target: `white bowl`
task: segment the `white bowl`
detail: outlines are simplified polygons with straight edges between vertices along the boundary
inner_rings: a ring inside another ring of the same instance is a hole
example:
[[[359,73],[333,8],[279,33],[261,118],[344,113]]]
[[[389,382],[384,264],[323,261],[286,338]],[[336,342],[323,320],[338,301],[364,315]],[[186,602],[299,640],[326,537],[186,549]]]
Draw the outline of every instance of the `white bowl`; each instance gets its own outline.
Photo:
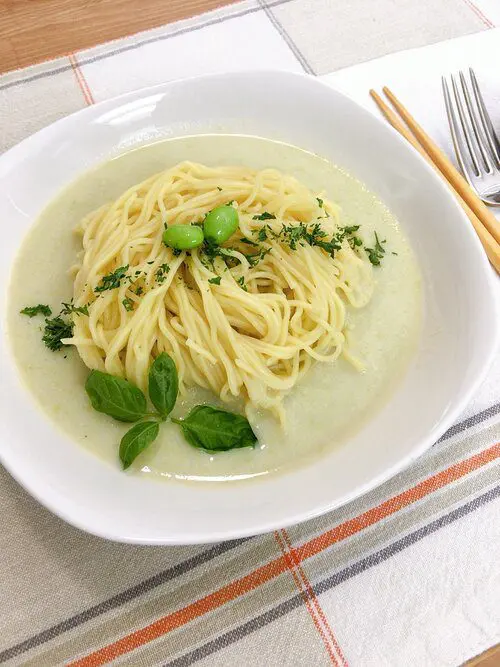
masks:
[[[13,259],[29,226],[52,197],[82,171],[129,148],[168,136],[216,131],[255,134],[292,143],[330,159],[366,183],[398,217],[415,250],[424,276],[425,310],[422,341],[414,363],[389,403],[347,443],[304,468],[252,483],[209,485],[162,483],[127,475],[104,463],[62,435],[40,411],[31,409],[31,398],[19,379],[4,330],[1,340],[1,460],[14,477],[45,506],[69,522],[92,533],[119,541],[152,544],[204,543],[260,533],[300,522],[339,506],[383,482],[410,463],[432,445],[461,412],[484,375],[495,351],[498,318],[493,297],[491,270],[474,231],[446,186],[415,151],[383,122],[314,78],[282,72],[250,72],[205,77],[175,82],[128,94],[86,109],[60,121],[30,137],[0,158],[0,208],[3,225],[0,251],[1,313],[6,314],[6,290]]]

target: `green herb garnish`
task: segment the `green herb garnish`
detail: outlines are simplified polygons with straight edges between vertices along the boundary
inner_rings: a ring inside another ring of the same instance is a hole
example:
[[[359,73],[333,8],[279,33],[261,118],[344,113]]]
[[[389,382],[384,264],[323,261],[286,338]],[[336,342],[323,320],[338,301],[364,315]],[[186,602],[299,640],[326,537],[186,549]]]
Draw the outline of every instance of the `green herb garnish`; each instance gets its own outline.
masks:
[[[26,307],[21,310],[20,313],[26,315],[31,318],[39,314],[43,315],[48,318],[52,313],[51,308],[47,305],[39,304],[35,306]]]
[[[244,238],[239,239],[240,242],[245,244],[253,246],[258,247],[258,243],[256,243],[253,241],[247,238],[243,237]]]
[[[140,389],[126,380],[98,371],[92,371],[86,382],[85,389],[95,409],[120,421],[137,422],[125,433],[120,442],[119,455],[124,469],[128,468],[136,458],[141,453],[156,439],[159,433],[160,423],[166,419],[175,405],[178,393],[178,376],[174,362],[167,353],[161,353],[150,367],[148,388],[150,400],[158,412],[148,413],[146,397]],[[196,406],[184,420],[171,418],[173,423],[180,424],[187,441],[192,445],[210,452],[224,451],[254,445],[256,441],[256,437],[245,417],[209,406]]]
[[[159,433],[159,422],[150,420],[135,424],[122,438],[119,447],[119,456],[123,465],[123,469],[127,469],[139,454],[147,448],[157,437]]]
[[[59,316],[50,319],[46,319],[42,340],[49,349],[53,351],[59,351],[63,346],[62,339],[69,338],[73,335],[73,323],[65,320]]]
[[[250,265],[252,267],[256,266],[265,256],[271,252],[272,248],[262,248],[259,253],[249,254],[245,254],[243,253],[245,258],[246,258]]]
[[[185,419],[172,419],[173,422],[179,424],[187,441],[193,446],[211,452],[227,451],[232,449],[241,448],[254,445],[257,439],[247,419],[243,416],[207,405],[201,405],[193,408]]]
[[[316,198],[317,202],[318,202],[318,206],[321,208],[323,208],[324,200],[320,198]]]
[[[151,366],[149,372],[149,386],[148,384],[149,396],[151,401],[163,420],[169,415],[175,405],[178,393],[178,377],[176,368],[173,360],[168,354],[162,353],[156,359]]]
[[[262,221],[272,219],[276,219],[276,216],[266,211],[262,212],[264,213],[258,215],[254,215],[253,218],[255,220],[260,220]]]
[[[117,268],[116,270],[109,274],[103,277],[98,285],[94,290],[97,293],[103,292],[109,290],[115,289],[119,287],[126,276],[126,273],[130,265],[126,265]]]
[[[244,280],[244,278],[242,275],[241,277],[237,279],[237,283],[240,285],[243,290],[247,292],[248,290]]]
[[[126,380],[94,369],[88,377],[85,385],[85,389],[90,399],[93,408],[120,421],[133,422],[143,418],[146,414],[146,398],[140,389]]]
[[[155,274],[155,278],[156,282],[160,283],[160,284],[164,282],[170,270],[169,264],[165,263],[161,265],[160,266]]]
[[[125,309],[125,310],[129,312],[133,310],[134,306],[134,302],[129,298],[127,297],[122,300],[122,303]]]
[[[209,283],[217,285],[220,285],[221,281],[221,276],[215,276],[217,277],[210,278],[208,281]]]
[[[80,307],[75,307],[72,301],[68,303],[62,302],[62,308],[59,315],[68,315],[73,313],[76,314],[89,316],[88,305]]]
[[[291,250],[296,250],[298,245],[303,245],[308,244],[313,247],[316,246],[321,248],[331,255],[334,251],[340,249],[340,244],[334,237],[329,241],[324,240],[327,235],[319,223],[315,223],[309,226],[302,222],[296,225],[283,225],[280,235],[283,240],[288,243]]]
[[[270,230],[269,226],[266,225],[258,230],[257,235],[258,240],[261,242],[266,241],[268,237],[267,234],[267,230]]]
[[[386,251],[382,244],[386,244],[386,240],[380,241],[378,237],[377,232],[375,232],[375,244],[373,248],[365,247],[365,250],[368,255],[369,260],[374,266],[379,266],[384,255]]]

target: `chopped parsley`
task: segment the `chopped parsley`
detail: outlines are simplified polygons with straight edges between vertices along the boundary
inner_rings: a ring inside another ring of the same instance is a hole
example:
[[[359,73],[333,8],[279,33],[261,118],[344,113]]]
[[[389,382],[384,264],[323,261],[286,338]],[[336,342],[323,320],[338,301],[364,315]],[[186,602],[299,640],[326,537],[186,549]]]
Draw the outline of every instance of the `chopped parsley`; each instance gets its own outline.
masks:
[[[320,198],[316,198],[317,202],[318,202],[318,206],[321,208],[323,208],[324,200]]]
[[[43,315],[48,318],[52,313],[51,308],[47,305],[41,304],[37,304],[39,305],[26,307],[21,310],[20,313],[26,315],[31,318],[39,314]]]
[[[225,248],[205,240],[203,244],[200,248],[201,254],[200,259],[204,265],[213,269],[216,256],[217,257],[222,257],[226,263],[226,265],[235,266],[238,264],[239,260],[233,256],[230,248]]]
[[[241,277],[237,279],[237,283],[241,286],[243,290],[247,292],[248,290],[246,285],[245,284],[244,278],[242,275]]]
[[[126,311],[130,311],[129,312],[133,310],[134,305],[133,301],[129,298],[127,297],[122,300],[122,303]]]
[[[155,275],[155,278],[156,282],[160,283],[160,284],[164,282],[170,270],[170,268],[168,264],[167,263],[163,263],[158,269]]]
[[[353,250],[364,246],[362,239],[357,235],[360,225],[349,225],[339,228],[330,239],[319,222],[313,223],[300,222],[296,224],[283,225],[279,233],[274,232],[267,224],[254,232],[257,236],[258,241],[262,242],[273,238],[287,244],[291,250],[296,251],[299,245],[305,246],[318,247],[334,257],[335,251],[339,250],[345,240]],[[370,261],[374,265],[380,265],[381,260],[385,253],[385,240],[380,240],[375,232],[375,243],[373,248],[364,247]],[[252,266],[266,255],[268,250],[252,255],[244,255]]]
[[[373,248],[365,247],[365,250],[371,263],[376,266],[380,265],[381,260],[385,254],[386,250],[383,246],[386,242],[386,240],[380,240],[376,231],[375,234],[375,244]]]
[[[88,305],[85,305],[81,307],[75,307],[72,301],[68,303],[62,302],[62,308],[60,312],[60,315],[79,314],[89,316]]]
[[[276,216],[266,211],[265,210],[262,214],[258,215],[254,215],[253,218],[255,220],[260,220],[262,221],[272,219],[276,219]]]
[[[135,293],[137,296],[141,296],[143,294],[144,290],[142,286],[137,286],[135,290],[134,291],[131,287],[131,291]]]
[[[218,191],[222,191],[222,188],[218,186],[217,187]]]
[[[104,276],[94,291],[98,293],[118,288],[126,277],[126,273],[129,267],[128,263],[127,265],[119,267],[116,270],[109,274]]]
[[[298,245],[305,245],[306,243],[313,247],[316,246],[321,248],[330,254],[341,247],[339,242],[335,236],[331,241],[326,241],[324,237],[328,236],[319,223],[315,223],[309,226],[302,222],[296,225],[283,225],[280,235],[292,250],[296,250]]]
[[[272,248],[268,248],[266,249],[261,249],[260,252],[253,254],[243,254],[249,263],[252,268],[267,255],[271,252]]]
[[[220,285],[221,281],[221,276],[217,276],[208,280],[209,283],[217,285]]]
[[[272,232],[271,228],[267,225],[262,227],[257,231],[258,230],[256,230],[258,241],[262,242],[267,240],[268,238],[268,232]]]
[[[362,239],[354,234],[359,230],[360,225],[349,226],[341,227],[336,235],[336,239],[340,244],[345,240],[347,240],[351,248],[354,249],[363,245]]]
[[[73,323],[65,320],[59,316],[49,319],[45,319],[45,326],[42,340],[49,349],[53,351],[59,351],[63,346],[62,339],[71,337],[73,333]]]
[[[244,237],[239,240],[242,243],[256,247],[258,247],[258,244],[251,240],[247,238]]]

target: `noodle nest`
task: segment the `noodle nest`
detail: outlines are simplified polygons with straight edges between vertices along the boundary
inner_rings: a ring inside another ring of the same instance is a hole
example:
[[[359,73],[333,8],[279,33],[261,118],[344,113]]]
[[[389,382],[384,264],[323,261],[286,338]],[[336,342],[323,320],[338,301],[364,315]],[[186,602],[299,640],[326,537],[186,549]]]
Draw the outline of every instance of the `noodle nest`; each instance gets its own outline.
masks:
[[[88,307],[88,316],[74,314],[73,337],[63,342],[74,345],[86,366],[125,378],[146,390],[149,365],[161,352],[167,352],[176,364],[181,394],[194,384],[210,390],[226,402],[241,398],[247,408],[268,409],[284,422],[283,399],[314,362],[334,362],[341,354],[358,366],[348,349],[346,307],[363,308],[373,295],[373,269],[363,248],[354,245],[341,235],[340,210],[332,201],[323,200],[294,178],[273,169],[258,171],[243,167],[211,167],[185,161],[128,189],[115,201],[91,213],[78,225],[83,247],[74,270],[74,307]],[[178,253],[161,242],[165,226],[201,223],[209,211],[230,201],[239,213],[239,230],[219,249],[202,247]],[[320,229],[318,246],[295,234],[294,229]],[[330,254],[320,244],[337,237],[339,248]]]

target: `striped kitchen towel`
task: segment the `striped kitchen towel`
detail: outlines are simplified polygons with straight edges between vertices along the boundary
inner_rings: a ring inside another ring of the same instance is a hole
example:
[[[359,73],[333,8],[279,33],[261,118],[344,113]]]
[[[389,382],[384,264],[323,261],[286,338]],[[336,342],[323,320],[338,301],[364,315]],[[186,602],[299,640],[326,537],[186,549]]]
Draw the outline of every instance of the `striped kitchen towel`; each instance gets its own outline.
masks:
[[[4,521],[0,533],[0,663],[35,666],[120,664],[133,666],[252,665],[448,666],[456,665],[500,641],[500,354],[483,386],[461,418],[428,453],[407,470],[365,496],[325,516],[273,534],[209,546],[151,547],[115,544],[85,534],[47,513],[0,468],[0,504]],[[41,127],[80,108],[130,90],[171,79],[222,70],[271,67],[317,74],[373,111],[367,93],[368,87],[390,84],[439,144],[452,154],[440,98],[438,74],[473,64],[481,79],[487,100],[500,102],[500,77],[493,67],[500,61],[500,19],[496,0],[438,0],[335,3],[331,0],[278,0],[263,2],[246,0],[220,10],[0,77],[1,149],[5,149]],[[495,122],[500,128],[500,103],[495,104]]]

